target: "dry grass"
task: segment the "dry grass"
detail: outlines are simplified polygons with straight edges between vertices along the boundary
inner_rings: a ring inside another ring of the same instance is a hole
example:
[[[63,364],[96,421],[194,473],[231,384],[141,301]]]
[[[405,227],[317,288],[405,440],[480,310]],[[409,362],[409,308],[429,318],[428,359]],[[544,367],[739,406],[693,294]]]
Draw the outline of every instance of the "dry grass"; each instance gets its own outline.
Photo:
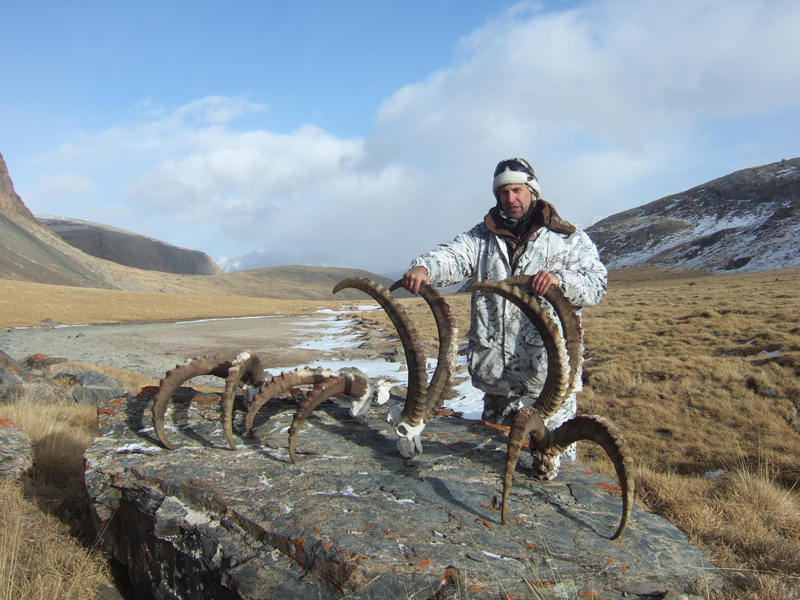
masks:
[[[83,481],[83,452],[97,434],[96,409],[89,407],[32,404],[0,405],[0,417],[10,419],[37,443],[36,467],[33,473],[16,481],[4,481],[0,485],[0,541],[0,600],[20,600],[49,598],[96,599],[98,586],[109,582],[108,568],[98,552],[92,549],[94,539],[93,528],[88,510],[88,499]]]

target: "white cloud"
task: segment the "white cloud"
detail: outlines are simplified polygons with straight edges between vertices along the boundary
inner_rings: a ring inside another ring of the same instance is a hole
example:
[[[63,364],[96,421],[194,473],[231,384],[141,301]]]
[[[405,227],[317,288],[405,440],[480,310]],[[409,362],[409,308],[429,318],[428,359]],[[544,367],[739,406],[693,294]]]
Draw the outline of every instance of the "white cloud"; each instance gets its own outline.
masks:
[[[95,190],[95,185],[92,180],[78,173],[68,171],[50,175],[46,175],[37,179],[33,184],[37,192],[44,196],[51,197],[68,196],[72,196],[91,193]]]
[[[685,179],[694,186],[710,151],[727,152],[730,138],[743,147],[748,143],[731,130],[724,141],[698,140],[707,123],[768,118],[782,112],[797,115],[800,93],[800,3],[744,1],[626,2],[610,0],[586,3],[565,11],[542,11],[537,4],[523,3],[461,40],[455,63],[397,91],[383,102],[366,139],[342,139],[308,125],[284,135],[264,130],[236,131],[234,119],[267,108],[243,98],[207,97],[169,112],[144,102],[151,119],[134,127],[115,127],[94,136],[84,134],[45,158],[49,161],[78,165],[134,165],[123,188],[131,209],[146,217],[170,220],[170,242],[220,255],[242,254],[255,250],[279,251],[306,261],[387,271],[404,267],[411,258],[476,223],[493,201],[490,186],[492,166],[503,157],[524,156],[535,165],[544,193],[566,218],[588,225],[597,214],[606,214],[656,199],[656,192],[677,192]],[[194,222],[219,234],[201,245],[185,225]]]

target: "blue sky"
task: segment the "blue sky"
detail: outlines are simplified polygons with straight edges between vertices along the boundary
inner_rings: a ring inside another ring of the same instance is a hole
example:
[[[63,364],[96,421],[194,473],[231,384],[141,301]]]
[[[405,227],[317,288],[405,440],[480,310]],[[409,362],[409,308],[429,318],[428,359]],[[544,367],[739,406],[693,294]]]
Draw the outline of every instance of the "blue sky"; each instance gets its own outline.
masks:
[[[0,23],[0,148],[18,192],[31,211],[100,222],[206,252],[217,259],[262,250],[280,255],[282,262],[358,267],[382,273],[401,271],[412,258],[477,223],[492,204],[491,174],[498,159],[522,155],[535,166],[545,196],[564,217],[584,227],[599,217],[637,206],[742,168],[800,155],[800,2],[716,1],[459,2],[443,0],[426,2],[5,2]]]

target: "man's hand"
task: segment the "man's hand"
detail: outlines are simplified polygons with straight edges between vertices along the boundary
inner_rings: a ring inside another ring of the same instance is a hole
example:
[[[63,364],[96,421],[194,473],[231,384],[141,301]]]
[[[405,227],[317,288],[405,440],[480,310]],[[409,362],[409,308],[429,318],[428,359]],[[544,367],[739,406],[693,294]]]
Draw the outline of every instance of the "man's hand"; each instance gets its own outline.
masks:
[[[539,271],[534,277],[532,282],[531,289],[532,293],[536,296],[544,295],[552,285],[558,286],[560,283],[558,277],[551,273],[546,271]]]
[[[402,280],[404,288],[413,294],[417,294],[422,283],[430,284],[428,277],[428,272],[426,268],[422,266],[417,266],[404,273]]]

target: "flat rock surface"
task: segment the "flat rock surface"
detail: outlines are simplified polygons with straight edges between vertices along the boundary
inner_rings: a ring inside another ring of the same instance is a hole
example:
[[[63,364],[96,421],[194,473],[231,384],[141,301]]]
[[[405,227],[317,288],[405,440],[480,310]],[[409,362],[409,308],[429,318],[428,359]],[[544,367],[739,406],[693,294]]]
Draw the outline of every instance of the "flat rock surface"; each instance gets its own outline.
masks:
[[[219,396],[182,388],[166,414],[167,433],[178,448],[170,452],[158,446],[151,425],[152,388],[132,399],[110,399],[99,408],[101,435],[86,452],[86,479],[98,527],[102,528],[105,548],[125,564],[142,597],[287,598],[661,598],[669,592],[690,593],[719,586],[720,581],[704,553],[692,546],[678,529],[661,518],[635,508],[630,525],[619,541],[609,541],[620,519],[621,501],[617,484],[580,465],[568,463],[554,482],[539,483],[526,476],[529,455],[520,459],[509,512],[510,525],[501,526],[499,508],[506,443],[503,430],[448,415],[432,420],[423,435],[425,454],[413,461],[402,460],[396,449],[394,432],[380,418],[387,408],[372,409],[364,425],[351,421],[344,398],[324,403],[307,420],[298,438],[298,465],[292,465],[287,454],[287,431],[296,408],[296,395],[273,399],[262,408],[256,420],[258,443],[244,436],[244,408],[238,399],[233,419],[238,451],[228,448],[221,429]]]

